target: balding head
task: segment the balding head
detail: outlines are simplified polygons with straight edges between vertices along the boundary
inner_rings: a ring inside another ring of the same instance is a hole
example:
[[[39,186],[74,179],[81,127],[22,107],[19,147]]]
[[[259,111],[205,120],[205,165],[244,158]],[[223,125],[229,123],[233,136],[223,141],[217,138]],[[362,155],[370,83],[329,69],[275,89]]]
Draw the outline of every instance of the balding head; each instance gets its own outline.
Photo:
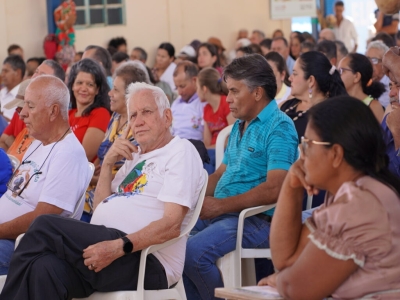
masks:
[[[60,117],[64,120],[68,120],[68,107],[70,99],[70,94],[66,86],[63,81],[56,77],[51,75],[43,75],[36,78],[32,79],[28,87],[27,86],[26,94],[34,92],[38,99],[38,100],[42,102],[47,108],[54,104],[58,104],[60,108]]]
[[[43,75],[33,79],[25,91],[24,104],[19,116],[25,123],[30,135],[41,142],[45,145],[56,142],[69,131],[68,116],[69,91],[63,82],[57,77],[49,75]]]
[[[328,29],[330,28],[326,28],[322,30],[321,31],[319,35],[319,41],[326,40],[331,41],[335,41],[336,39],[335,35],[333,31],[334,30]]]

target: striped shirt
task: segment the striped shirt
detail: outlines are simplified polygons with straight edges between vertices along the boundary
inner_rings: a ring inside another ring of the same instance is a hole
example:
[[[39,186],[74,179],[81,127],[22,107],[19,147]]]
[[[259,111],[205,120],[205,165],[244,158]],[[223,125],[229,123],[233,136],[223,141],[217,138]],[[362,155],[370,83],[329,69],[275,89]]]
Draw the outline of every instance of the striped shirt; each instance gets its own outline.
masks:
[[[214,195],[217,198],[224,198],[242,194],[254,188],[260,184],[266,181],[268,172],[272,170],[288,170],[298,157],[298,140],[296,130],[292,121],[286,114],[279,110],[275,100],[272,100],[251,122],[242,136],[240,128],[244,126],[244,121],[238,120],[233,126],[223,160],[226,167],[225,171],[217,184]],[[266,214],[272,215],[273,209]]]

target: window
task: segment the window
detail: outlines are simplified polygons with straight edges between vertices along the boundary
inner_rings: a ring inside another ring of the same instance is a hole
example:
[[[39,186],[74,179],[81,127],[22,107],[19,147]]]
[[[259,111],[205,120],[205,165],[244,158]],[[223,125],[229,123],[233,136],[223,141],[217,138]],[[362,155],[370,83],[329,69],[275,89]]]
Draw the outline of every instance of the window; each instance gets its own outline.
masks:
[[[75,0],[77,17],[76,23],[76,27],[81,28],[94,26],[98,26],[119,25],[125,23],[125,19],[124,0]]]

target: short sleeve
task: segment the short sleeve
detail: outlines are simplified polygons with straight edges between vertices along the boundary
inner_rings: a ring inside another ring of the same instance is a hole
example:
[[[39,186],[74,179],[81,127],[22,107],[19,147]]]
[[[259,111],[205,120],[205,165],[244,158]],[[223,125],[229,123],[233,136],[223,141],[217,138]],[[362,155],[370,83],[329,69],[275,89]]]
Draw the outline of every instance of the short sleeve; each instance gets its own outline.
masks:
[[[106,132],[108,125],[110,121],[110,114],[107,109],[101,107],[93,110],[90,114],[90,118],[88,126],[88,128],[97,128],[104,132]]]
[[[167,160],[165,172],[164,182],[160,191],[157,197],[160,201],[174,203],[188,207],[191,211],[195,207],[198,196],[202,186],[207,179],[204,175],[201,159],[194,146],[187,141],[188,144],[182,150],[178,151]],[[192,174],[189,176],[186,174]]]
[[[391,232],[388,214],[381,203],[372,193],[357,186],[353,183],[345,183],[338,191],[334,201],[332,203],[314,211],[312,217],[306,220],[306,225],[311,231],[309,238],[312,243],[332,257],[341,260],[352,260],[362,268],[366,260],[376,260],[387,255],[391,249]]]
[[[16,122],[18,118],[19,118],[17,113],[15,112],[13,116],[10,121],[9,125],[7,126],[3,132],[5,134],[9,136],[13,136],[16,137],[16,135],[14,135],[15,131],[14,129],[16,126]]]
[[[297,134],[293,125],[286,121],[278,122],[278,126],[273,130],[271,134],[267,140],[266,146],[268,155],[267,160],[267,172],[278,169],[287,171],[296,160],[298,156],[298,139]]]

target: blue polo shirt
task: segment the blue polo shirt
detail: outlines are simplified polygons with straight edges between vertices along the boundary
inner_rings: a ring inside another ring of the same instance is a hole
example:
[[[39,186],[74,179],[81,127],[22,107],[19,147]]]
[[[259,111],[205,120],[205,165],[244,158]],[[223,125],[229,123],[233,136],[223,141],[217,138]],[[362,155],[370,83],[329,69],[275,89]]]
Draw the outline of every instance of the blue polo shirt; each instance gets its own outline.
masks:
[[[268,172],[276,169],[288,170],[298,157],[298,139],[296,130],[293,121],[283,112],[279,109],[275,100],[273,100],[250,122],[242,137],[240,128],[244,126],[244,121],[237,120],[232,129],[229,139],[227,148],[223,159],[226,169],[217,184],[214,195],[217,198],[225,198],[242,194],[254,188],[260,184],[266,181]],[[267,214],[272,215],[274,210],[269,210]]]

